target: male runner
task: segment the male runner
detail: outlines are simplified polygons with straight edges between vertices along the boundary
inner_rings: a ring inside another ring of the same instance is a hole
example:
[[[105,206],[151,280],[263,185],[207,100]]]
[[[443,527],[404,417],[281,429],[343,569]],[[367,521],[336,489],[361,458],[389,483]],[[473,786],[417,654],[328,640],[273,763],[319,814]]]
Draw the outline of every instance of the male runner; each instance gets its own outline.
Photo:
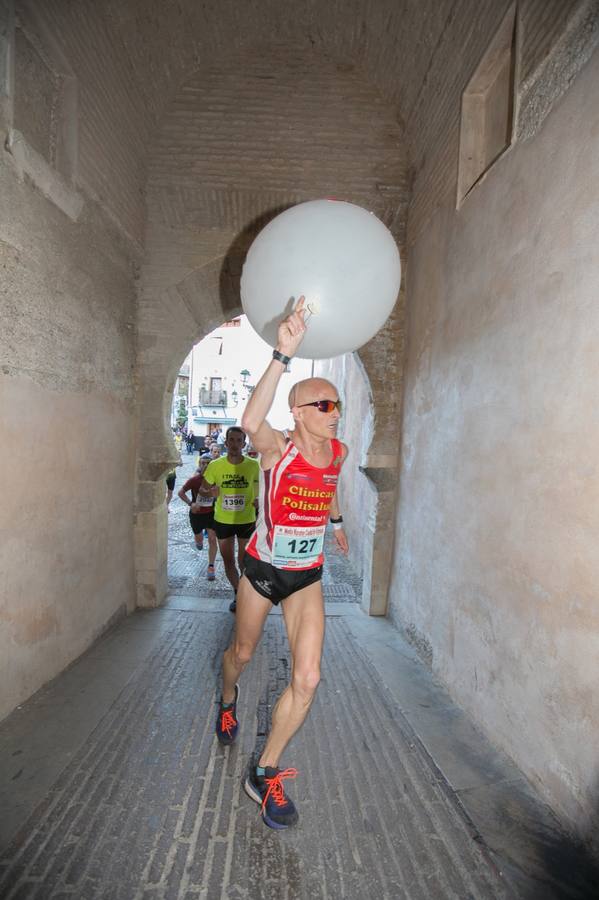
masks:
[[[217,496],[214,512],[214,527],[227,576],[236,595],[240,577],[235,560],[235,538],[238,544],[237,563],[241,572],[246,545],[255,528],[259,478],[259,465],[257,461],[244,456],[242,452],[246,438],[244,431],[235,425],[227,429],[225,443],[227,454],[210,462],[204,473],[200,494]],[[236,608],[236,601],[234,598],[228,609],[235,614]]]
[[[217,540],[214,528],[214,521],[213,517],[215,501],[213,496],[203,496],[199,491],[202,484],[203,474],[210,461],[211,457],[207,454],[200,459],[196,471],[184,484],[178,493],[180,499],[189,506],[189,520],[194,536],[196,548],[201,551],[204,545],[203,536],[205,531],[208,539],[208,554],[207,581],[215,581],[215,563],[217,551]],[[187,495],[187,491],[191,491],[191,500]]]
[[[278,769],[279,757],[308,714],[319,680],[325,621],[321,582],[325,525],[331,517],[337,546],[346,554],[348,548],[336,497],[337,480],[348,449],[335,438],[341,409],[337,389],[325,379],[313,378],[301,381],[291,389],[289,403],[296,427],[289,435],[272,429],[266,420],[281,375],[302,341],[305,330],[302,296],[293,313],[280,324],[274,358],[254,390],[241,422],[261,456],[261,507],[257,527],[247,547],[243,576],[239,584],[236,632],[223,660],[223,690],[216,728],[217,737],[222,744],[232,744],[238,730],[236,706],[239,695],[238,678],[252,656],[262,634],[265,619],[274,604],[281,603],[292,658],[291,681],[273,708],[271,731],[257,766],[252,765],[244,785],[249,796],[261,805],[263,820],[272,828],[281,829],[297,823],[298,815],[293,802],[284,794],[283,779],[296,777],[296,769]]]

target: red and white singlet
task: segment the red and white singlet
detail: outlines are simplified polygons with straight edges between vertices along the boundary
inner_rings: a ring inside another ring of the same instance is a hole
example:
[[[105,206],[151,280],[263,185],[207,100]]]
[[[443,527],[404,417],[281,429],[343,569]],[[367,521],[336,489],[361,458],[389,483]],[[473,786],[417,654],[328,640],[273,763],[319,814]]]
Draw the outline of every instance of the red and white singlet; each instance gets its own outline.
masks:
[[[325,529],[329,516],[329,508],[336,491],[338,478],[343,460],[343,445],[336,439],[331,439],[332,461],[328,467],[320,468],[310,465],[303,457],[293,442],[289,440],[282,458],[268,471],[260,470],[260,508],[255,531],[246,547],[246,552],[258,559],[280,569],[297,571],[314,568],[323,564],[323,546]]]

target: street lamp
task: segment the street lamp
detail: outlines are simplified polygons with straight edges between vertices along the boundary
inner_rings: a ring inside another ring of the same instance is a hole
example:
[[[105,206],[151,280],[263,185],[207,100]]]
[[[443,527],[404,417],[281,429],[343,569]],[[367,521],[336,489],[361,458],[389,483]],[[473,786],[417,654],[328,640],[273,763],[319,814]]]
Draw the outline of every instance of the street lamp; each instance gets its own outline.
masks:
[[[238,394],[236,390],[234,389],[231,394],[231,398],[233,402],[233,406],[237,406],[238,404]]]
[[[244,386],[246,385],[251,375],[250,371],[246,369],[245,369],[240,372],[241,379],[242,377],[242,382]]]

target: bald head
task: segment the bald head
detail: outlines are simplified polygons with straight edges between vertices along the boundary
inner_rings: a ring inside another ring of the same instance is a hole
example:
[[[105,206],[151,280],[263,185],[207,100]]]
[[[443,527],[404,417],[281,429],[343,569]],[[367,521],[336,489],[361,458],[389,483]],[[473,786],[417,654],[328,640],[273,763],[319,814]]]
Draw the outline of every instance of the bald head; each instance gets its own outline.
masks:
[[[293,386],[289,394],[289,408],[321,399],[334,399],[338,397],[338,392],[336,387],[332,383],[325,379],[319,378],[309,378],[298,382]]]

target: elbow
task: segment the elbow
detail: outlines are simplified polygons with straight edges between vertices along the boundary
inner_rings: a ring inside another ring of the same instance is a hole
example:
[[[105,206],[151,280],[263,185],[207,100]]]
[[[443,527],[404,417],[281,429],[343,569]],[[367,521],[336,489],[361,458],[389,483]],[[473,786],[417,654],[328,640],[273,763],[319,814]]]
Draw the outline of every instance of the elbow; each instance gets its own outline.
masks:
[[[241,419],[241,427],[244,432],[251,437],[251,436],[255,434],[258,426],[254,418],[245,411]]]

